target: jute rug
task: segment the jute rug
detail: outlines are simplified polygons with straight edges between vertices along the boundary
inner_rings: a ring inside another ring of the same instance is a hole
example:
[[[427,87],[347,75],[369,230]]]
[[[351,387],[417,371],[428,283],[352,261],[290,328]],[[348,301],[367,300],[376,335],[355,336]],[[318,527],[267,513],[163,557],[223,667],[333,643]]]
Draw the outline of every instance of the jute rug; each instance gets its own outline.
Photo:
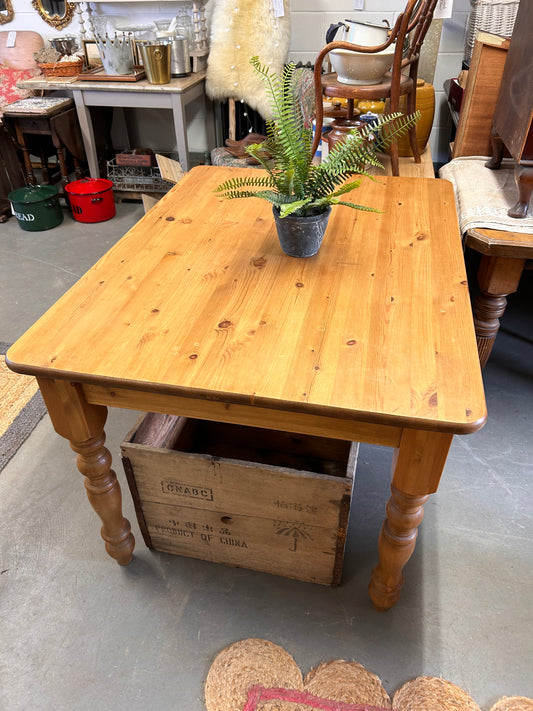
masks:
[[[5,354],[10,344],[0,342],[0,472],[31,433],[46,411],[45,405],[39,392],[35,378],[15,373],[9,370],[5,362]]]
[[[294,658],[283,648],[267,640],[252,638],[238,641],[223,649],[216,657],[207,675],[204,692],[206,711],[482,711],[468,693],[451,682],[438,677],[420,676],[404,684],[391,697],[384,688],[378,676],[355,661],[335,660],[321,663],[307,674],[304,678]],[[525,697],[502,697],[489,711],[533,711],[533,700]]]

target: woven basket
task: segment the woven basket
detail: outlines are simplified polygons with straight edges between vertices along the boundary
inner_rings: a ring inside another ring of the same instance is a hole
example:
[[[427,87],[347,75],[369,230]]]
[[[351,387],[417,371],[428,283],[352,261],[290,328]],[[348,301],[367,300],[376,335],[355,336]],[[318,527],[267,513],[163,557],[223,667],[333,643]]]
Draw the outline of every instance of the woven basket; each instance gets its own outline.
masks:
[[[470,14],[466,36],[464,59],[468,61],[471,59],[476,36],[478,30],[505,37],[511,37],[519,4],[519,0],[476,0],[473,8]]]
[[[83,62],[82,58],[75,61],[48,63],[39,63],[38,66],[45,77],[59,77],[76,76],[82,72]]]

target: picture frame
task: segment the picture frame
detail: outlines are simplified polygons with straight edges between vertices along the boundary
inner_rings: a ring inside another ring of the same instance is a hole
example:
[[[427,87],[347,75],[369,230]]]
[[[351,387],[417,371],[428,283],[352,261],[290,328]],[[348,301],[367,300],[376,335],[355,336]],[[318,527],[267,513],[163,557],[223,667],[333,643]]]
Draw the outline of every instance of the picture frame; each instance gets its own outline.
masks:
[[[138,66],[141,67],[143,63],[142,62],[141,53],[140,48],[138,43],[139,42],[134,39],[132,41],[132,46],[133,60],[134,66]]]
[[[83,48],[83,52],[86,70],[104,66],[103,65],[102,60],[99,53],[97,44],[95,39],[83,39],[82,42]]]

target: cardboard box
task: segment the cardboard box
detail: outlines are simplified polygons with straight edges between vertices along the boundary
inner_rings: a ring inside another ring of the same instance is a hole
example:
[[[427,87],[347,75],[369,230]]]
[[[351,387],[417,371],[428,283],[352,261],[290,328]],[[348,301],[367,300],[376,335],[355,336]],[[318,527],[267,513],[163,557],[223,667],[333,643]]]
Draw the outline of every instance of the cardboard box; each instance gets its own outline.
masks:
[[[336,586],[341,580],[346,535],[358,448],[358,444],[343,441],[149,413],[135,426],[121,446],[124,468],[135,503],[138,520],[147,546],[156,550],[280,575],[306,581]]]

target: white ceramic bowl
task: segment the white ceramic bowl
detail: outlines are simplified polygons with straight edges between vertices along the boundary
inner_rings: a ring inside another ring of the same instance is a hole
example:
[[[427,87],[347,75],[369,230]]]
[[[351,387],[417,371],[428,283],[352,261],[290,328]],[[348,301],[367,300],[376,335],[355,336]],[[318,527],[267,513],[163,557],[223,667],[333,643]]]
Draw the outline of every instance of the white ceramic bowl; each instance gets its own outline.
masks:
[[[394,55],[394,45],[379,53],[367,54],[341,49],[332,50],[329,54],[333,70],[337,73],[339,82],[347,84],[358,85],[369,85],[381,83],[383,76],[390,68],[392,64]]]

